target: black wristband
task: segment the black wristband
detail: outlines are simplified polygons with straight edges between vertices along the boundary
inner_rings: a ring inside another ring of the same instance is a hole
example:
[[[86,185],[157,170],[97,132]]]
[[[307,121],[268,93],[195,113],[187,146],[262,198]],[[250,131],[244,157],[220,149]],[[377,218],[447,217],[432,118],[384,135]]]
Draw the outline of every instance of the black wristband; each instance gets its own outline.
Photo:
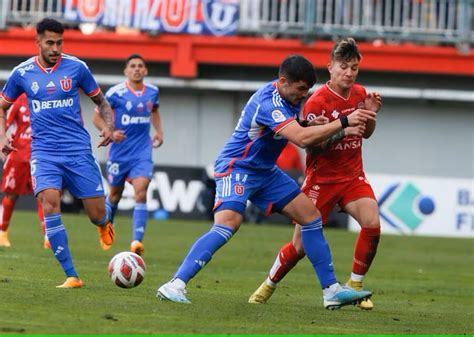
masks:
[[[340,119],[341,124],[343,129],[347,128],[349,125],[348,117],[346,116],[341,116]]]

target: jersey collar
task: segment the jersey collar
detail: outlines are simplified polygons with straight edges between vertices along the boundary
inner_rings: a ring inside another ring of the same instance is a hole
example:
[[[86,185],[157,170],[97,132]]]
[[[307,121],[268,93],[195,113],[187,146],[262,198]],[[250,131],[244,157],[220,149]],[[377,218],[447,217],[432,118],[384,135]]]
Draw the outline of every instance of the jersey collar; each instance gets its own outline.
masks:
[[[345,101],[348,101],[350,99],[352,90],[352,86],[349,92],[349,94],[347,98],[344,97],[340,95],[332,89],[329,85],[330,81],[329,80],[326,84],[327,89],[332,93],[341,99]]]
[[[35,62],[36,64],[43,73],[51,73],[55,71],[59,66],[61,62],[62,58],[62,54],[61,54],[58,59],[57,63],[51,68],[49,68],[47,69],[42,66],[39,61],[39,57],[37,55],[35,58]]]
[[[135,96],[139,97],[143,97],[145,92],[146,87],[143,83],[143,88],[139,91],[134,90],[130,85],[128,81],[125,81],[125,83],[127,87]]]

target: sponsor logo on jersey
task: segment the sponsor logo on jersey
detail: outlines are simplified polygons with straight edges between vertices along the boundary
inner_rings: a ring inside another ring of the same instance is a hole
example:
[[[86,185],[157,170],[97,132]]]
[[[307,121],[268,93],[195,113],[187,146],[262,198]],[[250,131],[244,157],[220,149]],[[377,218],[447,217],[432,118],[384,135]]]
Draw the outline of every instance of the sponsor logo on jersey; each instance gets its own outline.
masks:
[[[51,81],[46,85],[46,89],[47,93],[51,95],[52,94],[56,93],[56,87],[53,81]]]
[[[149,124],[150,122],[150,117],[138,116],[132,116],[125,114],[123,114],[121,120],[122,125],[137,124]]]
[[[141,101],[137,106],[136,111],[139,113],[143,113],[144,111],[144,105]]]
[[[74,103],[74,99],[72,98],[67,98],[69,99],[53,100],[42,101],[36,100],[32,100],[31,102],[33,109],[34,112],[39,112],[42,110],[61,108],[72,107]]]
[[[30,87],[34,94],[36,94],[38,92],[39,88],[38,82],[34,81],[33,83],[32,81],[31,87]]]
[[[65,79],[61,79],[60,82],[61,89],[65,92],[69,92],[71,90],[72,86],[72,80],[68,78],[63,78]]]
[[[283,113],[279,110],[273,110],[271,114],[274,121],[280,123],[285,121],[286,119]]]
[[[347,150],[360,148],[362,146],[362,142],[361,139],[356,139],[356,140],[341,142],[334,145],[333,148],[336,150]]]

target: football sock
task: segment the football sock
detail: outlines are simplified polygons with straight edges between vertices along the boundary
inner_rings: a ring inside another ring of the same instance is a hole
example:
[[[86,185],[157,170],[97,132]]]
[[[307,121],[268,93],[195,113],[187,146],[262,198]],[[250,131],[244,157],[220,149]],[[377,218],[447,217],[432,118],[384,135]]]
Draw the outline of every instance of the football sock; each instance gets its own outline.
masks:
[[[145,203],[136,203],[133,214],[133,240],[143,241],[143,238],[145,231],[147,223],[148,214],[147,207]]]
[[[272,282],[271,286],[273,286],[277,283],[281,281],[285,276],[298,262],[301,259],[305,256],[304,254],[300,255],[296,250],[291,241],[281,248],[279,252],[269,273],[268,279]]]
[[[72,258],[69,251],[67,234],[64,226],[62,222],[60,214],[51,214],[45,216],[46,234],[50,242],[51,248],[56,258],[59,262],[67,277],[78,277],[73,264]]]
[[[3,197],[2,203],[2,207],[3,209],[0,230],[5,232],[7,231],[9,227],[9,223],[15,206],[15,201],[12,200],[6,197]]]
[[[94,225],[99,226],[104,226],[108,223],[109,219],[107,214],[105,214],[102,219],[96,220],[91,219],[91,221]]]
[[[233,229],[230,228],[223,225],[215,224],[210,230],[210,231],[201,236],[194,244],[191,248],[188,254],[179,268],[174,277],[179,279],[186,283],[192,278],[212,259],[212,255],[231,238],[234,233]]]
[[[366,228],[362,227],[360,232],[355,246],[355,250],[353,263],[352,272],[359,275],[365,275],[370,267],[371,264],[376,254],[377,249],[380,238],[380,227],[372,228]]]
[[[38,218],[39,218],[42,229],[42,233],[45,234],[45,229],[46,231],[45,225],[44,214],[42,206],[40,201],[38,199],[37,201],[37,210]]]
[[[115,204],[110,201],[109,197],[107,197],[105,201],[105,205],[106,211],[107,219],[113,222],[118,206],[118,204]]]
[[[330,250],[327,242],[323,234],[322,223],[321,218],[317,218],[306,225],[302,225],[301,234],[305,252],[311,262],[320,282],[321,286],[323,289],[332,285],[337,282],[332,261]]]

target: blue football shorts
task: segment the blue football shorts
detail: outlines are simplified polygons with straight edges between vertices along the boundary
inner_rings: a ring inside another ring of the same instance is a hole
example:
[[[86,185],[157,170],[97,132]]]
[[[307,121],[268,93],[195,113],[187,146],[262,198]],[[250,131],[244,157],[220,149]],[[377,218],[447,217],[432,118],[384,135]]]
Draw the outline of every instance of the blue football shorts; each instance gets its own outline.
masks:
[[[56,189],[61,191],[63,188],[67,188],[71,194],[77,198],[83,199],[104,196],[104,191],[100,167],[91,152],[64,155],[58,154],[53,155],[36,152],[32,154],[31,161],[31,172],[33,187],[35,195],[46,189]]]
[[[107,163],[107,180],[111,186],[123,186],[126,180],[132,180],[139,177],[144,177],[150,180],[152,176],[153,170],[153,163],[151,159],[142,159],[140,160],[118,161],[113,161],[109,160]]]
[[[275,166],[272,170],[263,172],[244,170],[237,168],[233,168],[232,172],[226,176],[216,178],[216,193],[214,211],[216,212],[221,210],[228,209],[235,211],[242,215],[245,211],[248,199],[267,215],[273,212],[279,212],[302,191],[296,182],[279,168]]]

